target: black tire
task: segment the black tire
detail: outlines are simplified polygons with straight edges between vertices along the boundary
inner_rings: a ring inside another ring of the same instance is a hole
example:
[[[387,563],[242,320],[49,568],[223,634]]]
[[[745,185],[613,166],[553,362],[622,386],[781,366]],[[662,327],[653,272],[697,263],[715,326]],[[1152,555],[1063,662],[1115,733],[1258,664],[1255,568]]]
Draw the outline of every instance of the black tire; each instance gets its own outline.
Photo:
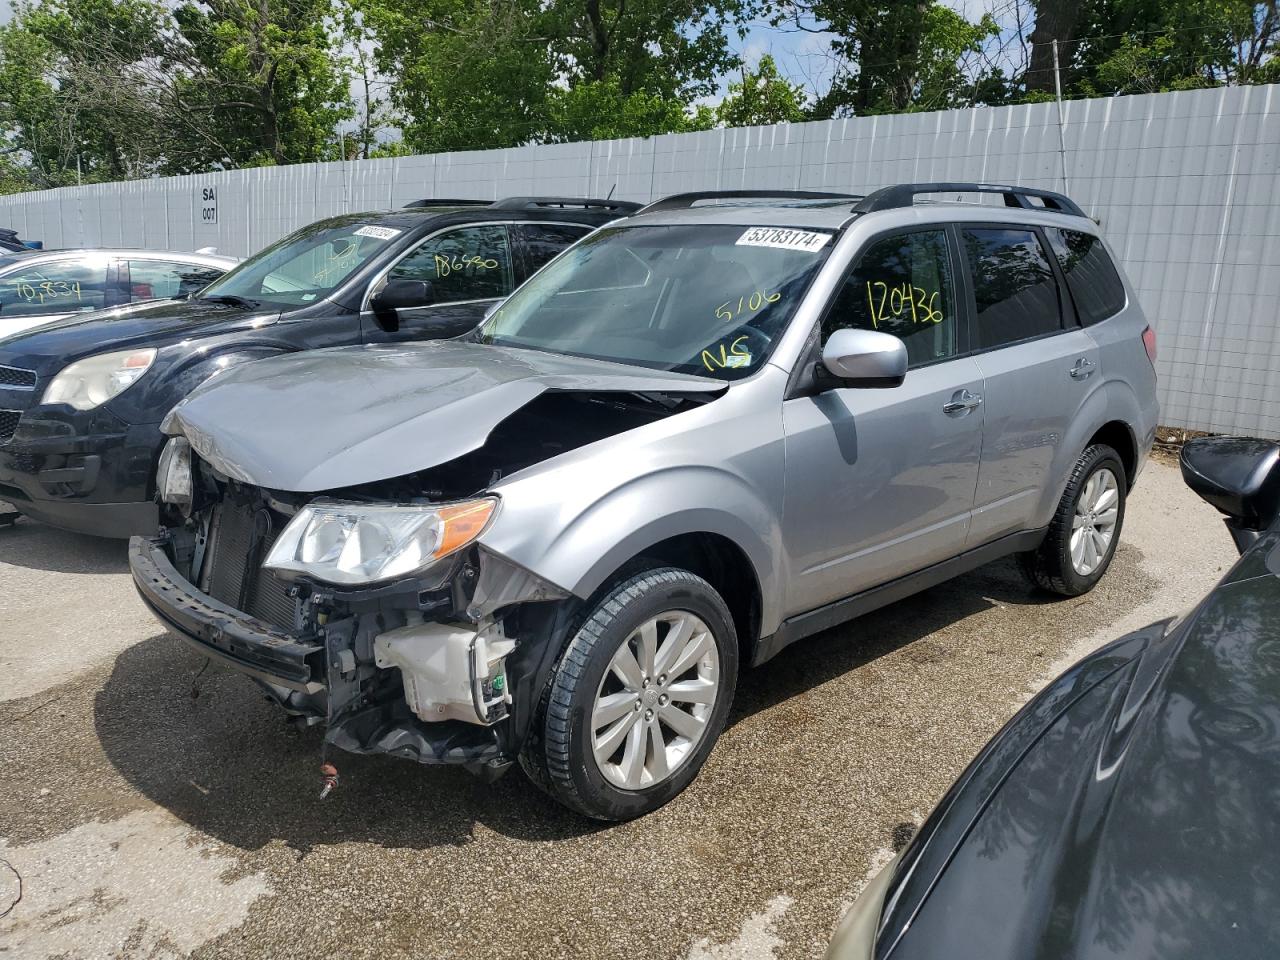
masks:
[[[654,811],[679,794],[697,775],[726,722],[737,679],[738,641],[730,612],[721,596],[704,579],[679,568],[663,567],[636,574],[616,585],[588,612],[557,665],[547,691],[545,711],[534,722],[542,728],[533,732],[521,763],[532,780],[566,806],[592,819],[622,822]],[[687,754],[664,779],[641,789],[623,789],[606,778],[594,756],[590,723],[596,697],[615,654],[644,622],[671,612],[690,613],[703,621],[712,637],[718,657],[717,692],[701,734]]]
[[[1020,567],[1031,583],[1045,590],[1067,597],[1079,596],[1091,590],[1101,579],[1108,569],[1118,545],[1123,525],[1127,494],[1127,479],[1123,464],[1115,450],[1105,444],[1094,444],[1086,449],[1076,463],[1043,541],[1037,549],[1019,554]],[[1078,573],[1071,556],[1071,540],[1077,505],[1091,478],[1104,468],[1111,471],[1117,482],[1117,513],[1113,535],[1097,567],[1087,574]]]

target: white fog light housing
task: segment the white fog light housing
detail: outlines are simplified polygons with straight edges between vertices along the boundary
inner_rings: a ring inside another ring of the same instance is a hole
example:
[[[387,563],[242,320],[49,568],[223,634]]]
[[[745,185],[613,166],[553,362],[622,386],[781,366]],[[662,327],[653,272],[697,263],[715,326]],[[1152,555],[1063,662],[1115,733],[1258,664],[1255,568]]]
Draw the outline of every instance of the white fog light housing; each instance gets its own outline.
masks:
[[[70,364],[57,374],[46,389],[42,400],[43,404],[65,404],[82,411],[93,409],[118,395],[138,380],[153,364],[156,354],[155,348],[99,354]]]
[[[166,444],[161,453],[157,474],[157,489],[161,502],[188,508],[192,502],[193,483],[192,478],[192,452],[189,442],[183,437],[173,437]]]
[[[305,575],[318,581],[338,585],[364,585],[410,575],[472,542],[485,530],[498,504],[494,497],[447,504],[411,505],[317,502],[304,507],[282,531],[262,565],[288,578]]]

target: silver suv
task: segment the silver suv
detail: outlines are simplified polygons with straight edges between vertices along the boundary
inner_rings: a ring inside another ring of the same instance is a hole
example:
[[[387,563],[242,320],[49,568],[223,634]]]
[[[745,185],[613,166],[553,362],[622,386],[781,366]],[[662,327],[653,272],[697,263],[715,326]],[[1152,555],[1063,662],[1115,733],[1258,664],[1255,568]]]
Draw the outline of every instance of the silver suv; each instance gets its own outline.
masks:
[[[284,356],[234,368],[198,390],[169,414],[158,486],[168,520],[158,536],[131,541],[133,579],[155,614],[203,655],[248,674],[300,722],[325,724],[325,743],[353,752],[384,752],[497,776],[518,760],[534,782],[574,810],[611,821],[655,810],[691,783],[725,725],[740,668],[762,664],[791,643],[1006,554],[1017,554],[1034,585],[1066,596],[1087,592],[1108,569],[1123,522],[1126,496],[1147,457],[1157,420],[1153,335],[1092,222],[1065,196],[1004,186],[924,183],[891,187],[861,198],[827,194],[690,194],[665,199],[580,241],[533,276],[467,337],[445,342],[349,347]],[[919,195],[998,195],[1005,203],[915,203]]]

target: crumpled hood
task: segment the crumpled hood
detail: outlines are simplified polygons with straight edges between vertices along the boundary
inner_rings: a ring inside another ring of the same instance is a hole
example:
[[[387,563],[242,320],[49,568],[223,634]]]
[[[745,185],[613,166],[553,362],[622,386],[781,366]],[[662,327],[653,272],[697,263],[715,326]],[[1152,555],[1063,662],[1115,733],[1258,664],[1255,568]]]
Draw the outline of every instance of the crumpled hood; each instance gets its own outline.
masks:
[[[545,391],[706,393],[726,389],[722,381],[602,361],[457,341],[440,341],[414,344],[334,348],[272,358],[237,367],[209,381],[174,408],[162,428],[169,434],[184,434],[201,457],[227,476],[268,489],[312,493],[394,478],[445,463],[481,446],[495,426]]]

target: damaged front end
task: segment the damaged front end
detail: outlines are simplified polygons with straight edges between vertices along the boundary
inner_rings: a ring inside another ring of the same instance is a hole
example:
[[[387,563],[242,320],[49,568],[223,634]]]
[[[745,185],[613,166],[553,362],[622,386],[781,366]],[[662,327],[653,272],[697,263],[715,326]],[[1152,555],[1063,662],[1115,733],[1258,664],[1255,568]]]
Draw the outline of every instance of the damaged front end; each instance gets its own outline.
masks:
[[[516,757],[550,669],[574,605],[568,593],[474,542],[483,525],[456,529],[438,523],[445,538],[467,538],[424,565],[410,554],[411,572],[369,584],[320,582],[290,557],[332,563],[340,580],[343,560],[359,573],[359,553],[380,550],[385,529],[364,520],[369,511],[401,509],[437,516],[455,506],[426,498],[385,500],[394,490],[348,490],[342,499],[266,490],[220,475],[179,437],[171,440],[160,469],[168,518],[158,537],[134,538],[130,546],[131,567],[138,590],[151,609],[170,629],[213,660],[248,675],[302,725],[326,724],[325,742],[355,753],[388,753],[426,763],[453,763],[489,777],[500,775]],[[481,501],[491,512],[500,508],[493,497]]]

